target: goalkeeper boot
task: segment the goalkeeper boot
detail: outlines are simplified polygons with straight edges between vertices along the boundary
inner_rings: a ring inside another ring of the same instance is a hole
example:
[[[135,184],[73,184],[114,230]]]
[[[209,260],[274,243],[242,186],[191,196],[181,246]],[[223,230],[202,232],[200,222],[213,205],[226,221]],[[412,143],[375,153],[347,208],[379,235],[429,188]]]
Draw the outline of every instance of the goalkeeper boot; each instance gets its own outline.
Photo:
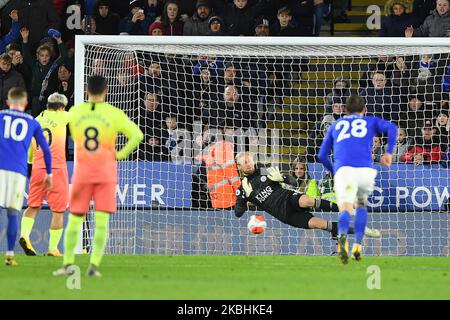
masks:
[[[339,235],[338,240],[338,254],[339,258],[344,265],[348,263],[348,240],[346,239],[346,235]]]
[[[70,269],[71,265],[66,265],[58,269],[52,273],[54,277],[55,276],[57,277],[60,276],[69,276],[74,274],[74,270]]]
[[[90,277],[102,277],[102,274],[98,271],[96,266],[94,264],[90,264],[87,271],[87,275]]]
[[[54,249],[52,250],[48,250],[47,255],[48,256],[58,257],[62,257],[63,256],[58,249]]]
[[[5,265],[8,266],[18,266],[18,265],[17,261],[16,261],[14,256],[7,256],[9,255],[5,256]]]
[[[360,244],[358,244],[354,243],[352,249],[351,257],[353,260],[360,261],[362,258],[362,248]]]
[[[366,227],[365,230],[365,236],[372,238],[379,238],[381,237],[381,233],[378,229],[374,229]]]
[[[29,239],[24,237],[20,237],[19,242],[19,243],[22,248],[24,252],[27,256],[36,256],[36,252],[32,246],[30,241]]]

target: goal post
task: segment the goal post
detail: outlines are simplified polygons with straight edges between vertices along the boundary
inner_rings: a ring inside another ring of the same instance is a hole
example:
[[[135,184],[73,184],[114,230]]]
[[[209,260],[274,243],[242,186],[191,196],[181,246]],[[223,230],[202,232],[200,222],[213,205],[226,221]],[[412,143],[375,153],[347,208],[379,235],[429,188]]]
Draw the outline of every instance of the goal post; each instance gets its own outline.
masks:
[[[368,226],[381,229],[382,239],[365,239],[366,253],[370,255],[450,255],[449,183],[448,152],[450,121],[446,76],[450,76],[450,40],[445,38],[302,38],[96,36],[75,36],[75,105],[86,99],[85,82],[90,75],[101,74],[107,78],[109,86],[108,101],[128,114],[145,132],[145,141],[131,158],[118,165],[119,181],[117,191],[118,211],[111,220],[108,253],[179,254],[297,254],[320,255],[332,253],[334,245],[328,233],[321,231],[301,230],[286,226],[259,211],[268,221],[267,231],[261,235],[250,234],[246,227],[249,214],[238,220],[230,208],[234,200],[232,192],[239,184],[231,159],[240,151],[252,151],[262,166],[279,166],[282,171],[304,176],[298,178],[299,189],[315,197],[333,199],[332,180],[315,158],[324,134],[330,125],[342,115],[345,100],[349,95],[358,94],[365,98],[368,112],[397,123],[406,136],[390,169],[382,168],[376,163],[385,146],[384,136],[377,139],[373,152],[375,167],[379,170],[375,192],[370,199]],[[314,212],[317,216],[336,221],[337,213]],[[215,177],[210,173],[219,171],[230,176]],[[125,142],[121,135],[117,142],[119,148]],[[214,150],[220,146],[220,157]],[[226,154],[231,148],[233,156]]]

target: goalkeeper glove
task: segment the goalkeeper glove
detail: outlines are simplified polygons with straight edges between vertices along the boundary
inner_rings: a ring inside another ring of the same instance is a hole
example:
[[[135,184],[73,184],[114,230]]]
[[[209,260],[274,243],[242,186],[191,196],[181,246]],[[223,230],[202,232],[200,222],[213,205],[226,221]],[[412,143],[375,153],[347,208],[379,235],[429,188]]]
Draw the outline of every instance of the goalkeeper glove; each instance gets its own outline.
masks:
[[[267,169],[267,176],[270,180],[278,182],[283,182],[284,180],[284,179],[280,172],[278,167],[271,167]]]
[[[251,183],[248,180],[246,176],[242,181],[241,184],[246,196],[249,197],[251,193],[253,190]]]

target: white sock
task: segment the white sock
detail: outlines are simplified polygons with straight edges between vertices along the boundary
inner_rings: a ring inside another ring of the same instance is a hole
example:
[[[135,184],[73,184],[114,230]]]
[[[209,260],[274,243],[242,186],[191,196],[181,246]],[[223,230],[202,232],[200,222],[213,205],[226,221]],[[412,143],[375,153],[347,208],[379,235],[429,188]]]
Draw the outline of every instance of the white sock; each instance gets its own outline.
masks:
[[[6,251],[6,255],[9,256],[14,256],[14,251]]]

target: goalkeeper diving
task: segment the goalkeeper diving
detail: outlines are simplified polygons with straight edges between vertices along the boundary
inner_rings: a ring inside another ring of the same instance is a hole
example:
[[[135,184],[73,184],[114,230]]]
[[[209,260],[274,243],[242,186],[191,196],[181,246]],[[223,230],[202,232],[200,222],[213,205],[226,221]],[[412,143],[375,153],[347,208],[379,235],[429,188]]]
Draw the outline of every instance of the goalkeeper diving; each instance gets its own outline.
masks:
[[[334,203],[319,197],[314,198],[294,190],[283,188],[283,184],[296,185],[296,179],[289,175],[282,175],[278,168],[271,167],[267,169],[267,175],[262,174],[260,169],[257,167],[252,153],[248,152],[241,152],[236,157],[236,161],[242,177],[241,184],[236,193],[237,199],[235,210],[235,214],[239,219],[248,209],[248,203],[250,202],[258,208],[263,210],[280,221],[291,226],[303,229],[318,229],[330,232],[333,238],[336,238],[338,234],[338,223],[325,220],[314,216],[311,212],[313,210],[320,210],[328,212],[338,212],[338,207]],[[379,237],[380,232],[366,227],[366,235],[369,237]],[[352,228],[348,231],[352,233]]]

